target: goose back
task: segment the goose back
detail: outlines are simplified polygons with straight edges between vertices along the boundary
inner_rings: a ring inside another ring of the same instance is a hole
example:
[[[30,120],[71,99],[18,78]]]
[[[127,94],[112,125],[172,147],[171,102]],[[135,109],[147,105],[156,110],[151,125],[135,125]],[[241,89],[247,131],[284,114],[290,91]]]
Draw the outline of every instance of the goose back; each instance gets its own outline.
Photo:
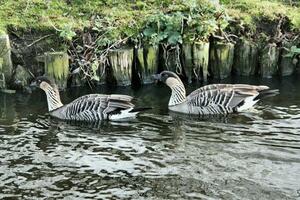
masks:
[[[256,86],[244,84],[212,84],[200,88],[191,93],[187,98],[186,105],[187,112],[191,114],[197,114],[201,115],[210,114],[226,114],[231,113],[237,111],[239,107],[243,106],[246,100],[253,105],[258,101],[253,99],[260,94],[258,92],[269,89],[267,86]]]
[[[131,109],[135,106],[131,102],[133,98],[131,96],[123,95],[115,95],[91,94],[80,97],[76,99],[70,103],[63,106],[51,112],[50,111],[50,115],[57,118],[66,120],[87,121],[98,121],[108,119],[110,115],[118,114],[123,110]]]

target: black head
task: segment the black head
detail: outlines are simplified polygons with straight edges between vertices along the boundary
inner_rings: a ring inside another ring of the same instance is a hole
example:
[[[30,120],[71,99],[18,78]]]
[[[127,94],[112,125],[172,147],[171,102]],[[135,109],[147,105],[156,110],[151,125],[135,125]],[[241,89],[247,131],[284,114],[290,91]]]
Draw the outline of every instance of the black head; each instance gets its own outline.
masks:
[[[180,78],[179,77],[176,73],[169,71],[163,71],[159,74],[156,74],[153,76],[155,80],[156,80],[166,83],[166,81],[170,78],[174,78],[180,81],[181,82]]]
[[[31,83],[30,86],[33,86],[40,87],[43,82],[48,83],[50,85],[52,85],[51,81],[46,77],[44,76],[38,76],[40,77],[36,77]]]

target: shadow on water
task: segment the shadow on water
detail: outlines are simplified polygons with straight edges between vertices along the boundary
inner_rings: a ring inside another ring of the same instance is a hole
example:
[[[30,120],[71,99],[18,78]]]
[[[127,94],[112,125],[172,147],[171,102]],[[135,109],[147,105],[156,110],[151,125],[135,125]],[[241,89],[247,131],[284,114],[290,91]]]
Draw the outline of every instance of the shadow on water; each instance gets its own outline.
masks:
[[[170,90],[165,85],[155,85],[145,86],[139,90],[133,90],[129,88],[108,88],[100,86],[92,91],[88,88],[76,88],[62,92],[62,100],[67,103],[80,96],[90,93],[120,93],[134,96],[137,106],[150,106],[154,109],[140,114],[136,120],[120,122],[104,122],[92,124],[59,121],[48,116],[45,95],[40,91],[35,91],[30,95],[21,94],[9,95],[0,94],[0,198],[24,199],[41,198],[62,198],[81,199],[85,198],[112,199],[184,199],[294,199],[299,197],[300,163],[300,89],[296,76],[282,79],[263,80],[251,78],[233,79],[224,80],[224,82],[263,84],[280,89],[280,95],[265,100],[259,103],[256,108],[245,113],[222,116],[209,116],[198,118],[169,112],[167,107]],[[201,85],[187,87],[189,93]]]

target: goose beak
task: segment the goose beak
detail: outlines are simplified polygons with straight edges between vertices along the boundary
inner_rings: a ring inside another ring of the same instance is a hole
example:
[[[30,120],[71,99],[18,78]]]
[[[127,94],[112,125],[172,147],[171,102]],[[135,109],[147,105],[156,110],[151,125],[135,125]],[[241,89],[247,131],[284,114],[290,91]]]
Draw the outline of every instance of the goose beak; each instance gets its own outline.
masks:
[[[72,75],[79,74],[81,70],[79,66],[78,68],[77,68],[73,70],[72,69],[70,74]]]
[[[161,75],[159,74],[155,74],[153,75],[152,76],[153,80],[154,79],[156,83],[160,81],[161,81]]]
[[[37,87],[37,85],[36,81],[32,81],[34,82],[31,82],[30,87]]]

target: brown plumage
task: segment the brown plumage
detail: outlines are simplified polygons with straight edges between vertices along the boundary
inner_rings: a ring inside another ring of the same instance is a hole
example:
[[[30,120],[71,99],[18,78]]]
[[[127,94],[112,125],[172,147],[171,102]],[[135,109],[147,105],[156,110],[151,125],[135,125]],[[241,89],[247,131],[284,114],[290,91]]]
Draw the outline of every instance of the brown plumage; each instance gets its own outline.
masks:
[[[69,104],[63,105],[60,99],[59,91],[58,91],[56,86],[46,77],[39,77],[35,79],[32,85],[38,86],[40,88],[45,91],[47,97],[48,105],[48,109],[51,116],[61,119],[65,120],[80,121],[99,121],[108,119],[109,120],[121,120],[125,118],[130,118],[135,117],[138,112],[148,108],[134,108],[134,104],[132,102],[133,97],[127,95],[115,94],[108,95],[104,94],[93,94],[85,95],[76,99]]]
[[[169,102],[169,109],[173,111],[189,114],[203,115],[210,114],[226,114],[234,112],[239,112],[247,109],[251,107],[259,101],[262,97],[266,96],[270,96],[278,94],[278,90],[269,90],[269,86],[259,86],[243,84],[213,84],[202,87],[194,91],[186,97],[185,93],[185,89],[183,84],[179,77],[175,73],[168,71],[164,71],[157,75],[156,74],[156,78],[165,83],[171,88],[172,92]]]

